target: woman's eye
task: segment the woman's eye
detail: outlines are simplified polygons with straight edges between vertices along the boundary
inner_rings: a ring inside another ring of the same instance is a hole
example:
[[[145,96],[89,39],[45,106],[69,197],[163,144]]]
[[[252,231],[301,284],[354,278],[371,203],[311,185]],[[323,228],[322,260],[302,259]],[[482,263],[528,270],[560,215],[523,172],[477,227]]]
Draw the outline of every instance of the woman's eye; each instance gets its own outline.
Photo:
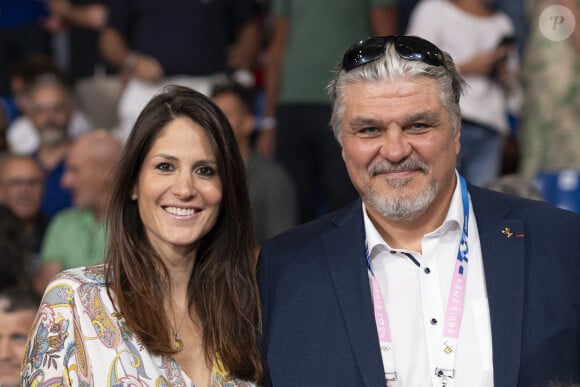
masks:
[[[155,168],[161,171],[166,172],[173,171],[174,169],[173,165],[167,162],[161,162],[156,165]]]
[[[203,166],[196,169],[196,173],[203,176],[211,176],[215,175],[215,171],[214,168],[207,166]]]

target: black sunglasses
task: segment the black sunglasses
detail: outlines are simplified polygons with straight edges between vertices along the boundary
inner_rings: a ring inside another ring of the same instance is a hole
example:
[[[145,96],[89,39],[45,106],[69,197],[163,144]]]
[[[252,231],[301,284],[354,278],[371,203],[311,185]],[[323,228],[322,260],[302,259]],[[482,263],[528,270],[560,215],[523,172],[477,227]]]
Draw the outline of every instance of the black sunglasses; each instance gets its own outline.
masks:
[[[342,66],[347,72],[362,65],[376,60],[384,55],[385,47],[388,42],[394,42],[395,49],[399,56],[405,60],[418,61],[434,66],[442,66],[444,62],[444,58],[440,49],[430,42],[419,37],[413,36],[402,36],[391,35],[380,37],[372,37],[357,43],[350,47],[343,56]]]

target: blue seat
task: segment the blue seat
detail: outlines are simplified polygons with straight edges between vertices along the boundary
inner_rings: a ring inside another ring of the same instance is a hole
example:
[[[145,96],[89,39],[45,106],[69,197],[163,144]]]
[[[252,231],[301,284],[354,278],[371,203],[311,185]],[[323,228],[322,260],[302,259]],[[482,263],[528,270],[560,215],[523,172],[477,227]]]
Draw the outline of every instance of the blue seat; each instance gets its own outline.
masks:
[[[546,201],[561,208],[580,213],[580,171],[576,170],[562,170],[558,171],[544,171],[539,173],[535,181],[538,188]]]

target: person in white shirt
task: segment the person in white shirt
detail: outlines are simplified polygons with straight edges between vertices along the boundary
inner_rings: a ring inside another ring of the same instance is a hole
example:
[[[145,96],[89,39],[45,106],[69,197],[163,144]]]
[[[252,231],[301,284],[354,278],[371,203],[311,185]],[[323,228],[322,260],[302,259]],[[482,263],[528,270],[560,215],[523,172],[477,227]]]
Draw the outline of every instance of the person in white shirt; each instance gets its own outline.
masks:
[[[515,28],[508,15],[493,8],[487,0],[423,0],[416,6],[410,18],[407,34],[419,36],[432,42],[452,56],[468,86],[465,94],[460,103],[462,114],[462,128],[460,162],[457,169],[472,184],[483,186],[497,178],[501,173],[503,141],[510,133],[509,115],[518,116],[521,100],[521,89],[518,79],[519,66],[517,57]]]
[[[71,92],[63,79],[56,75],[47,73],[39,76],[32,82],[27,93],[27,103],[33,104],[39,93],[48,90],[54,94],[62,95],[62,99],[53,105],[42,107],[41,111],[31,108],[29,112],[15,119],[7,129],[7,138],[10,150],[15,154],[30,155],[38,151],[42,143],[42,127],[51,123],[63,126],[66,130],[67,137],[73,139],[91,130],[91,125],[85,115],[73,106]]]
[[[384,36],[360,41],[347,50],[329,89],[333,110],[331,124],[352,182],[361,199],[314,222],[299,227],[263,243],[258,270],[263,312],[262,351],[269,374],[265,386],[368,386],[543,386],[555,381],[580,382],[580,264],[580,217],[542,202],[513,197],[469,184],[456,170],[460,146],[460,100],[465,84],[451,56],[430,42],[415,36]]]

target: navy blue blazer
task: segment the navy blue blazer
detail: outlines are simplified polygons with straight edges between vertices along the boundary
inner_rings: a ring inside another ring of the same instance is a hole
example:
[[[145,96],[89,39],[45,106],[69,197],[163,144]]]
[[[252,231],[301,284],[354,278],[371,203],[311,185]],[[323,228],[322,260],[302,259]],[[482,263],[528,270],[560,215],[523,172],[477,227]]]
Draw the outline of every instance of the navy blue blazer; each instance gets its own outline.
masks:
[[[373,311],[364,251],[362,206],[360,200],[344,208],[317,220],[294,229],[264,243],[260,255],[259,278],[263,309],[263,326],[262,349],[269,373],[265,383],[275,387],[384,386],[385,382]],[[529,386],[545,386],[551,381],[580,382],[580,216],[540,202],[516,198],[476,187],[469,188],[480,235],[492,330],[494,381],[496,387]],[[508,227],[513,234],[510,238],[501,231]]]

